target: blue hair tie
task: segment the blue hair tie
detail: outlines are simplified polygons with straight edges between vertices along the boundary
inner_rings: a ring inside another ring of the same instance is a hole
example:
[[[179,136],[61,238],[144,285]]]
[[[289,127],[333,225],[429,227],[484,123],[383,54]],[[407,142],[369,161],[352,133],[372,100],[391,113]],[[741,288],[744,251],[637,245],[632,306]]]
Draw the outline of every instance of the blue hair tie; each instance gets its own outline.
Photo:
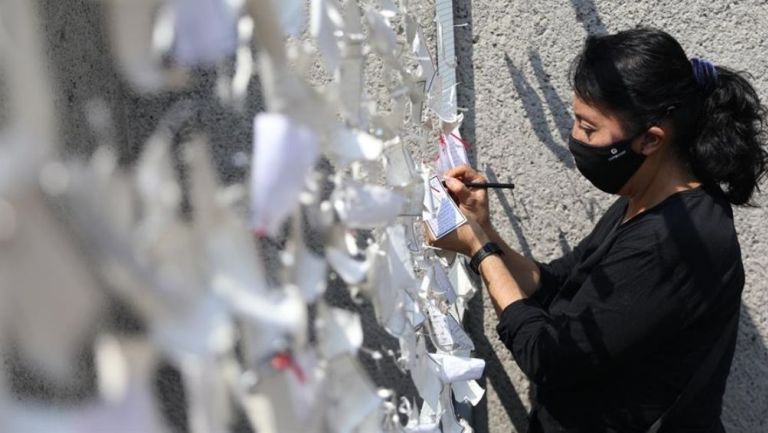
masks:
[[[712,91],[717,84],[718,76],[717,70],[714,64],[706,59],[694,57],[690,60],[692,67],[694,78],[698,85],[708,93]]]

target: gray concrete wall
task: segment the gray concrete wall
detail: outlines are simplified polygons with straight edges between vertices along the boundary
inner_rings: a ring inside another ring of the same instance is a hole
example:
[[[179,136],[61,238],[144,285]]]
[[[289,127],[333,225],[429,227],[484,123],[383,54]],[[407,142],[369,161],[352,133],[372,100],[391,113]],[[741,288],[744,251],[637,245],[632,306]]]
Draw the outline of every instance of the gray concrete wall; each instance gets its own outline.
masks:
[[[516,182],[515,194],[496,192],[491,197],[493,221],[508,242],[524,253],[542,260],[556,258],[586,235],[613,198],[594,189],[575,169],[565,144],[571,124],[570,107],[572,95],[566,79],[570,61],[578,52],[587,33],[612,32],[640,25],[651,25],[669,32],[679,40],[689,56],[703,56],[718,64],[751,72],[754,84],[764,101],[768,99],[768,3],[764,1],[594,1],[586,0],[556,1],[458,1],[457,23],[468,22],[468,28],[457,28],[462,103],[471,111],[463,132],[476,143],[476,165],[492,178]],[[736,220],[747,276],[737,349],[726,392],[723,418],[728,431],[759,433],[768,431],[768,241],[768,193],[762,193],[756,200],[763,208],[736,210]],[[496,317],[486,295],[482,317],[472,316],[469,323],[487,361],[487,403],[474,412],[476,431],[510,432],[510,424],[522,432],[529,385],[499,341],[495,331]]]

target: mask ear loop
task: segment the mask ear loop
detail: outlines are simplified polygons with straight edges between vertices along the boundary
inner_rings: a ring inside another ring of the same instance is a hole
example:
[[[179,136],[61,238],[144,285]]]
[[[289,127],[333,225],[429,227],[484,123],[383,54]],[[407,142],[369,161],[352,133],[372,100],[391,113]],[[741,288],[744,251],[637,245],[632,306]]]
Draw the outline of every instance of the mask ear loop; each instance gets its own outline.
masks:
[[[642,134],[646,133],[649,128],[656,126],[658,127],[662,121],[668,117],[678,108],[678,104],[670,104],[665,110],[662,114],[656,116],[646,123],[645,129],[641,131],[635,135],[635,138]]]
[[[678,108],[677,104],[670,104],[665,110],[663,114],[657,116],[648,122],[647,123],[645,129],[637,134],[635,137],[636,138],[643,134],[647,133],[649,128],[656,126],[660,128],[660,123],[674,112]]]

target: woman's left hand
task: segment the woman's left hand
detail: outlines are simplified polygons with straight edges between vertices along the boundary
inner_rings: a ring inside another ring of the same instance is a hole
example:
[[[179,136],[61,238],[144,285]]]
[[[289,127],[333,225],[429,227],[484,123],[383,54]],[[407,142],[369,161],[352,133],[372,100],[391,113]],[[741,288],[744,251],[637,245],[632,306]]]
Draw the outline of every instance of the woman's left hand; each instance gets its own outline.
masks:
[[[467,222],[448,234],[437,240],[435,240],[426,225],[424,227],[429,245],[439,248],[460,253],[470,257],[489,241],[489,237],[477,222],[470,217],[467,217]]]

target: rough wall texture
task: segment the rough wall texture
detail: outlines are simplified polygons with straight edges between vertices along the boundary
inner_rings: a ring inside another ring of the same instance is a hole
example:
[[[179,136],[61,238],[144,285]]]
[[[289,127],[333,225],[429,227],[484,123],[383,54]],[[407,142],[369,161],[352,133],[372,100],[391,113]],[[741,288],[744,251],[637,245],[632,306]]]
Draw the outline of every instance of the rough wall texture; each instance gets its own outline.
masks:
[[[659,2],[651,1],[563,1],[455,0],[456,34],[460,107],[468,108],[462,132],[475,146],[472,157],[489,178],[516,182],[515,194],[496,192],[492,194],[493,221],[511,245],[540,260],[556,258],[586,235],[612,199],[594,189],[576,171],[564,143],[570,127],[570,92],[566,80],[569,64],[588,32],[616,31],[641,24],[663,28],[678,38],[690,55],[704,56],[717,63],[749,71],[762,97],[768,101],[768,3],[764,0],[729,2],[724,0]],[[182,98],[209,99],[211,88],[203,79],[198,90],[186,94],[144,98],[131,93],[116,75],[108,59],[98,2],[79,0],[40,0],[50,46],[49,59],[59,85],[58,102],[66,124],[65,139],[68,152],[88,152],[95,144],[85,125],[83,107],[86,101],[97,94],[113,106],[118,138],[128,164],[154,124],[173,102]],[[723,419],[730,432],[765,433],[768,429],[768,232],[762,224],[768,219],[768,192],[757,198],[762,208],[737,210],[737,222],[747,275],[737,352],[727,390]],[[495,334],[496,317],[486,295],[474,299],[467,322],[481,357],[487,359],[486,382],[488,395],[472,413],[476,432],[524,431],[528,387],[524,378]],[[242,168],[232,164],[232,152],[248,147],[250,120],[259,106],[249,106],[246,113],[231,113],[212,104],[200,113],[198,126],[210,132],[224,179],[233,180],[242,177]],[[376,381],[410,395],[413,389],[406,376],[385,359],[369,368]],[[365,322],[366,347],[395,348],[396,344],[371,322]],[[174,412],[178,394],[170,384],[165,405],[179,431],[184,431],[182,417]],[[338,289],[334,303],[364,310],[364,317],[373,317],[368,305],[357,306]]]
[[[467,22],[469,27],[456,29],[462,101],[471,114],[463,132],[475,141],[477,166],[493,178],[516,182],[514,194],[495,192],[491,197],[494,223],[513,247],[540,260],[556,258],[586,235],[613,198],[596,190],[576,171],[565,144],[570,125],[571,92],[566,79],[569,65],[589,32],[612,32],[640,25],[651,25],[668,31],[680,41],[689,56],[703,56],[719,64],[748,71],[763,100],[768,100],[768,3],[761,0],[736,2],[720,1],[554,1],[460,1],[456,13],[457,24]],[[736,219],[747,275],[737,349],[726,393],[723,418],[727,429],[733,432],[768,432],[768,255],[768,229],[764,226],[768,213],[768,193],[757,197],[762,208],[736,210]],[[524,412],[527,407],[527,382],[496,337],[494,312],[486,295],[482,317],[474,314],[469,323],[487,364],[488,404],[475,411],[474,423],[478,431],[509,432],[511,423],[518,431],[524,431]]]

